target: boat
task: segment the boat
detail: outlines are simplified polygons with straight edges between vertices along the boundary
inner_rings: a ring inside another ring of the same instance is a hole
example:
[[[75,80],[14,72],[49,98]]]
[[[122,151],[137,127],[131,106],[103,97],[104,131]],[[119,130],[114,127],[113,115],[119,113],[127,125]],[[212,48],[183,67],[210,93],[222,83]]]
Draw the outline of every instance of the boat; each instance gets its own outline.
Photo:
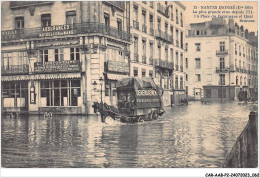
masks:
[[[101,113],[102,122],[106,122],[105,121],[107,117],[111,117],[115,120],[119,120],[124,123],[132,123],[148,121],[155,120],[164,114],[163,104],[162,97],[163,93],[163,89],[157,86],[151,78],[145,77],[140,78],[136,77],[125,78],[120,80],[116,82],[117,102],[117,108],[109,105],[105,103],[101,103],[95,102],[93,106],[95,114],[97,112]]]

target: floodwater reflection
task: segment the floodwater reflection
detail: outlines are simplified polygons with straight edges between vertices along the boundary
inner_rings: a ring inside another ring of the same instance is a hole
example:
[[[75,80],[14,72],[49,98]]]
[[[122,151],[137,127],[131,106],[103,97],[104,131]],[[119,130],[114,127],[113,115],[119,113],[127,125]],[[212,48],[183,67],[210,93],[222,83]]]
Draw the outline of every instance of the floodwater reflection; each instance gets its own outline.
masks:
[[[207,105],[203,105],[198,102],[192,102],[187,106],[183,106],[172,108],[167,108],[164,116],[160,119],[156,121],[146,122],[135,124],[123,124],[119,122],[114,122],[107,124],[102,124],[99,116],[53,116],[53,118],[44,118],[40,116],[19,117],[15,119],[7,116],[2,117],[2,167],[84,167],[88,168],[105,167],[178,167],[220,167],[235,141],[246,124],[248,120],[249,111],[258,109],[256,106],[248,105],[239,105],[236,103],[223,103],[225,104],[214,103]]]

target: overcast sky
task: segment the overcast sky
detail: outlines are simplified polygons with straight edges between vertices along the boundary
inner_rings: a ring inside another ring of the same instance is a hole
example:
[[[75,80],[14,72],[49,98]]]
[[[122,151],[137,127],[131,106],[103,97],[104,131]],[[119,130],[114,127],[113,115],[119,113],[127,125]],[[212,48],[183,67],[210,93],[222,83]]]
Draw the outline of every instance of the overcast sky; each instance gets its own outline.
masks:
[[[251,1],[221,1],[217,2],[209,1],[181,1],[182,4],[186,6],[186,10],[185,13],[184,18],[186,25],[193,23],[202,22],[211,20],[211,16],[210,18],[194,18],[193,10],[194,6],[197,6],[198,8],[198,14],[201,9],[201,6],[234,6],[232,5],[239,6],[251,6],[254,8],[252,9],[251,9],[253,13],[253,18],[246,18],[248,19],[252,19],[256,22],[240,22],[240,19],[234,19],[235,22],[239,24],[237,25],[243,25],[245,30],[246,28],[250,31],[254,31],[257,32],[258,26],[258,10],[257,2]],[[220,10],[218,9],[205,9],[202,11],[215,10]],[[242,14],[243,16],[246,14],[246,10],[244,8],[244,14]],[[222,11],[226,10],[230,11],[230,9],[222,9]],[[240,10],[236,9],[234,10],[238,11]],[[243,19],[245,19],[244,16]]]

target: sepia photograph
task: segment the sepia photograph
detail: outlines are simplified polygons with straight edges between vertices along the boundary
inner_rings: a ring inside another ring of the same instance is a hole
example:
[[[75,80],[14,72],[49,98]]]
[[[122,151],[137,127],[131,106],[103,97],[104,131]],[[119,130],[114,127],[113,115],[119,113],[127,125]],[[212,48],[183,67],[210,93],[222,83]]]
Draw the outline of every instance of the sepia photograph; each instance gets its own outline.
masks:
[[[241,171],[233,175],[222,169],[221,174],[214,173],[215,168],[258,168],[258,1],[1,1],[1,2],[1,170],[11,172],[12,168],[89,168],[126,168],[211,168],[199,176],[208,177],[259,177],[259,170],[253,169],[249,172]],[[105,169],[94,169],[98,172]]]

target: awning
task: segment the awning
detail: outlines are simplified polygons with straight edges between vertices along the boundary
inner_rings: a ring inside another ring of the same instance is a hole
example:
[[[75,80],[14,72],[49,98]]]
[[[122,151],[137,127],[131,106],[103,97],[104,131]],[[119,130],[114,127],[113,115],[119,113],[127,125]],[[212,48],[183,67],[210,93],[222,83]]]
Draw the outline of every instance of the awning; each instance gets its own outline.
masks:
[[[128,75],[112,74],[107,73],[107,78],[111,80],[118,80],[129,77]]]
[[[3,81],[14,81],[31,80],[42,80],[59,79],[66,79],[81,78],[81,73],[57,73],[55,74],[40,74],[24,75],[20,75],[6,76],[2,76],[1,79]]]

